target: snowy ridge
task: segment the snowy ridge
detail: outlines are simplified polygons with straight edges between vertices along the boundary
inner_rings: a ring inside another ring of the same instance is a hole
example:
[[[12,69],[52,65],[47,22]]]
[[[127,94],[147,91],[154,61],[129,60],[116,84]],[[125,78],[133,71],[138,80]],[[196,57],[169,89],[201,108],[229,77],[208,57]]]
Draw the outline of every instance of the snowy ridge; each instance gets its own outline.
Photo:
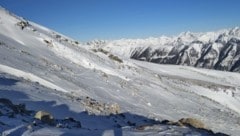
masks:
[[[81,43],[41,26],[16,16],[0,8],[0,123],[0,134],[21,135],[118,135],[191,135],[220,135],[220,132],[236,136],[240,133],[239,124],[240,112],[238,108],[240,105],[240,75],[236,73],[200,69],[184,66],[157,65],[146,62],[133,60],[119,56],[112,50],[107,50],[106,41],[97,42],[95,46],[100,47],[105,46],[101,51],[100,48],[95,49],[85,46]],[[34,118],[34,114],[41,110],[46,111],[52,114],[54,123],[49,125]],[[199,129],[187,123],[177,121],[182,118],[193,118],[203,122],[205,129]],[[126,46],[116,45],[119,54],[126,55],[136,50],[128,47],[126,41]],[[160,41],[165,44],[171,41],[172,38],[162,37]],[[81,128],[72,127],[74,120],[81,122]],[[151,43],[154,48],[160,39],[150,38],[149,41],[157,41]],[[188,39],[193,37],[188,34],[182,34],[187,35],[183,42]],[[171,50],[166,44],[166,51]],[[139,43],[145,43],[142,39]],[[66,117],[74,118],[66,120]],[[135,46],[135,42],[131,43]],[[22,106],[24,103],[26,107]]]
[[[192,66],[196,67],[214,69],[228,71],[239,72],[240,67],[239,63],[240,51],[240,27],[234,27],[236,28],[221,30],[216,32],[198,33],[185,32],[180,34],[179,36],[169,37],[163,36],[159,38],[137,39],[124,39],[112,41],[106,41],[101,44],[97,41],[92,42],[88,43],[93,48],[101,48],[112,53],[120,56],[125,58],[129,58],[157,63],[162,64],[171,64]]]

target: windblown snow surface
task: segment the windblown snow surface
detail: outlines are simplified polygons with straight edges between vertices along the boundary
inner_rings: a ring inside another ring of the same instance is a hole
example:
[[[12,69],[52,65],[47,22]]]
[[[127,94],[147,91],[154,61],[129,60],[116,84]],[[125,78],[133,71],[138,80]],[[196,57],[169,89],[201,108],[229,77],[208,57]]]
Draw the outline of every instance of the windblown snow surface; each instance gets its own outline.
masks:
[[[110,57],[111,53],[106,53],[93,51],[84,45],[67,37],[41,26],[23,19],[1,8],[0,15],[0,98],[10,99],[14,104],[25,104],[28,110],[37,111],[42,110],[47,111],[53,115],[55,119],[63,119],[66,117],[71,117],[81,122],[82,128],[61,128],[46,124],[42,124],[29,129],[29,126],[33,120],[32,115],[24,115],[18,114],[13,117],[5,116],[2,110],[0,113],[0,134],[5,135],[101,135],[109,136],[114,135],[118,136],[127,135],[211,135],[204,130],[198,129],[188,126],[171,125],[161,123],[162,120],[167,120],[176,121],[182,118],[194,118],[202,121],[207,129],[211,129],[215,133],[219,132],[236,136],[240,134],[240,75],[237,73],[233,73],[194,68],[185,66],[159,65],[140,61],[125,59],[119,62],[120,56]],[[117,104],[120,108],[118,112],[113,114],[110,108],[103,109]],[[100,107],[95,107],[87,102],[89,99]]]

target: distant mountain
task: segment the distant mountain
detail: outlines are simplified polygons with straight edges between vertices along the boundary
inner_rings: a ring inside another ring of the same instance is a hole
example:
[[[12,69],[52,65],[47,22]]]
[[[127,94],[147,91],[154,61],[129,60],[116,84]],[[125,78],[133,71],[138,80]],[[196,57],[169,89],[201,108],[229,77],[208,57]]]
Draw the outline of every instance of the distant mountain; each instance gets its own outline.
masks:
[[[62,135],[73,136],[83,135],[112,136],[167,135],[177,135],[216,136],[228,134],[234,136],[238,136],[240,132],[239,126],[240,122],[240,74],[220,71],[194,68],[185,66],[159,65],[143,61],[133,60],[128,58],[135,56],[142,60],[146,60],[149,58],[136,54],[149,54],[143,52],[149,48],[149,53],[160,48],[165,49],[161,56],[168,56],[175,46],[177,51],[196,40],[197,34],[183,33],[182,36],[173,38],[165,37],[140,40],[98,41],[87,43],[94,46],[88,46],[42,26],[15,15],[0,7],[0,123],[0,136],[18,136],[51,135],[58,136]],[[209,33],[210,37],[202,35],[201,42],[206,43],[216,40],[210,38],[217,33]],[[200,45],[200,41],[193,44]],[[232,41],[228,38],[226,43]]]
[[[112,41],[95,41],[88,44],[94,45],[94,47],[101,48],[119,55],[125,57],[145,61],[162,64],[171,64],[192,66],[202,68],[214,69],[219,70],[236,72],[240,72],[240,28],[236,26],[236,28],[214,32],[200,33],[194,33],[188,32],[182,33],[178,36],[174,37],[166,37],[142,39],[124,39]]]

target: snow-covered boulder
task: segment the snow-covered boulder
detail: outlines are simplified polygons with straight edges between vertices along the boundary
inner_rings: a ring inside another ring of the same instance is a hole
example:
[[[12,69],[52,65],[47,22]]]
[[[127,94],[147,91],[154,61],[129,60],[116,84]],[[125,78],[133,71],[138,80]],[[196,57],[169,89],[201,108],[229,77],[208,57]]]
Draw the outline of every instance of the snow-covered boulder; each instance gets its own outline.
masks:
[[[48,124],[52,124],[54,120],[53,116],[48,112],[44,111],[39,111],[35,114],[34,118],[37,119],[41,120],[43,122]]]

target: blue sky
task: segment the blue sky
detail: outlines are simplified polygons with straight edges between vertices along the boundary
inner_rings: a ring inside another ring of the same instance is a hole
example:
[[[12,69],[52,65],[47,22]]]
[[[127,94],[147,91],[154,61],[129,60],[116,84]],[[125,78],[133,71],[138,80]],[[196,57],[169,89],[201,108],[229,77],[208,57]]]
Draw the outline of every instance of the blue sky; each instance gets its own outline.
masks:
[[[82,41],[87,41],[95,39],[108,39],[131,38],[144,38],[152,36],[157,37],[163,35],[177,35],[181,32],[186,31],[199,32],[212,31],[224,28],[229,28],[237,26],[240,26],[240,0],[1,0],[0,5],[14,13],[27,19],[45,26],[76,39]]]

